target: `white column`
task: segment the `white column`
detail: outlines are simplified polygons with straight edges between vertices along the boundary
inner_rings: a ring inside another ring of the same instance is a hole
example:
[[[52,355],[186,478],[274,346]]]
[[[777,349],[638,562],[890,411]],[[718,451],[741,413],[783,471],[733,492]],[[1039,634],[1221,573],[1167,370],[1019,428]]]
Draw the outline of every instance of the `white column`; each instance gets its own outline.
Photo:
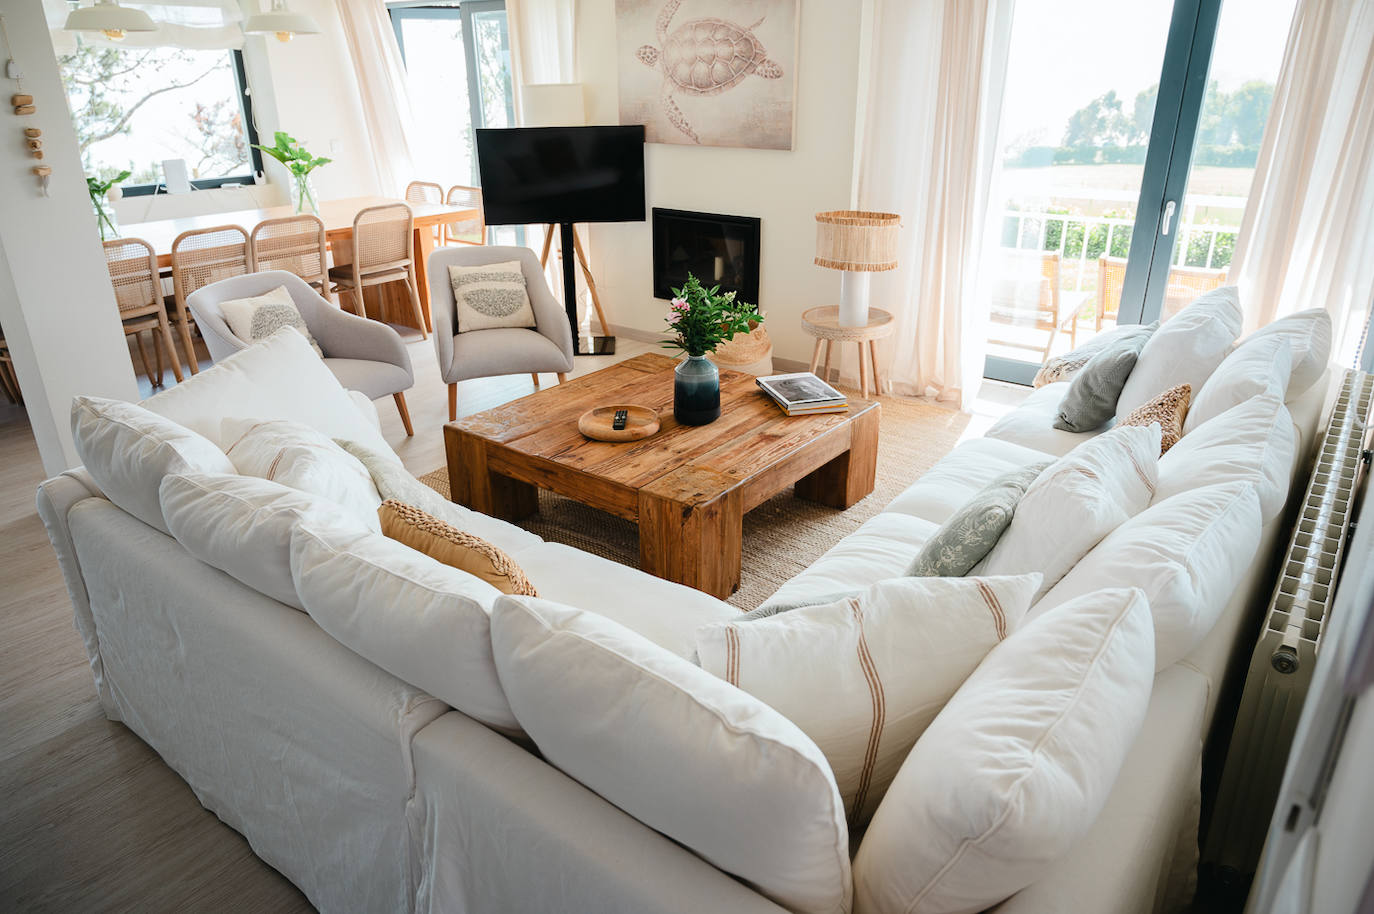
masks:
[[[11,47],[0,51],[0,58],[11,55],[24,74],[23,88],[0,69],[0,246],[0,318],[46,472],[54,474],[79,463],[70,435],[70,406],[73,395],[86,394],[136,400],[138,392],[85,183],[77,143],[40,2],[4,3],[3,16]],[[28,155],[21,138],[25,127],[42,129],[44,164],[51,167],[50,196],[43,196],[32,168],[40,163]],[[37,112],[26,117],[13,115],[9,96],[21,92],[33,96]]]

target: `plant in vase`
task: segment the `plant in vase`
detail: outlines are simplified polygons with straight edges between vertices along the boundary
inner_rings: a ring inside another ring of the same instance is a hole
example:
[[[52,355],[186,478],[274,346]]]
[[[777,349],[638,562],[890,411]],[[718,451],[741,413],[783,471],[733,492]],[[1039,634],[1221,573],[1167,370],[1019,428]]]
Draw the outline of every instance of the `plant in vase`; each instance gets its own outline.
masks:
[[[738,333],[747,333],[763,319],[756,306],[737,300],[735,292],[720,293],[718,285],[707,290],[689,271],[687,282],[679,289],[675,289],[666,320],[672,337],[664,342],[665,347],[683,352],[688,356],[675,368],[674,417],[681,425],[706,425],[720,416],[719,369],[705,356]]]
[[[109,180],[103,181],[96,177],[87,176],[86,180],[92,205],[96,215],[102,242],[119,236],[113,209],[113,201],[123,194],[119,192],[118,185],[132,173],[125,169]]]
[[[320,213],[310,176],[314,169],[331,162],[330,158],[313,156],[299,144],[296,139],[281,131],[274,133],[274,146],[254,145],[255,148],[275,159],[287,168],[291,176],[291,193],[296,213]]]

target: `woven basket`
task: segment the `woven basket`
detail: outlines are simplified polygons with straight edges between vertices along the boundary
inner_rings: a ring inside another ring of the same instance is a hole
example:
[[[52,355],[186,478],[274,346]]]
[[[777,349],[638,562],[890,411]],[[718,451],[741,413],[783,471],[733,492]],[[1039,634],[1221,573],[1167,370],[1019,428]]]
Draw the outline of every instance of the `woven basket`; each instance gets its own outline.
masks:
[[[720,344],[712,354],[712,361],[722,367],[738,370],[766,361],[771,365],[772,345],[765,327],[759,323],[749,333],[740,333]]]

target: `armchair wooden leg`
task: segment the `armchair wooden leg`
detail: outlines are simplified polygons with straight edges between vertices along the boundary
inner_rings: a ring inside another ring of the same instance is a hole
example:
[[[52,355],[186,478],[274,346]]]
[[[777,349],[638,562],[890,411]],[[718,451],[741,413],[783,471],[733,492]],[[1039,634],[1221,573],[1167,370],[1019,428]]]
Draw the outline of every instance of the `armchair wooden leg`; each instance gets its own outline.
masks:
[[[531,373],[531,377],[535,388],[539,389],[540,382],[538,373]]]
[[[457,403],[457,386],[455,382],[448,385],[448,409],[449,421],[456,421]]]
[[[413,437],[414,433],[405,397],[403,392],[396,392],[393,397],[407,435],[409,437]]]
[[[558,372],[557,375],[558,382],[561,384],[566,382],[567,378],[566,373],[562,372]]]

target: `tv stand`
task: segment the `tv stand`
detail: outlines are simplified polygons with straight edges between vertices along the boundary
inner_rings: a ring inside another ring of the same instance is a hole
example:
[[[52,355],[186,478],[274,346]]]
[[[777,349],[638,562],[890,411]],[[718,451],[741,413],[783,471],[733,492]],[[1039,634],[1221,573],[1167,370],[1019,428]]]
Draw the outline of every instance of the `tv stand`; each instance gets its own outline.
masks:
[[[579,319],[577,309],[575,268],[573,262],[574,254],[585,278],[603,335],[609,333],[610,326],[600,302],[596,286],[579,237],[572,222],[559,224],[562,261],[564,303],[572,334],[575,355],[611,354],[615,353],[615,337],[610,335],[597,336],[592,339],[593,346],[590,352],[583,350],[579,330]],[[554,233],[554,224],[547,224],[540,260],[541,266],[546,265]]]

